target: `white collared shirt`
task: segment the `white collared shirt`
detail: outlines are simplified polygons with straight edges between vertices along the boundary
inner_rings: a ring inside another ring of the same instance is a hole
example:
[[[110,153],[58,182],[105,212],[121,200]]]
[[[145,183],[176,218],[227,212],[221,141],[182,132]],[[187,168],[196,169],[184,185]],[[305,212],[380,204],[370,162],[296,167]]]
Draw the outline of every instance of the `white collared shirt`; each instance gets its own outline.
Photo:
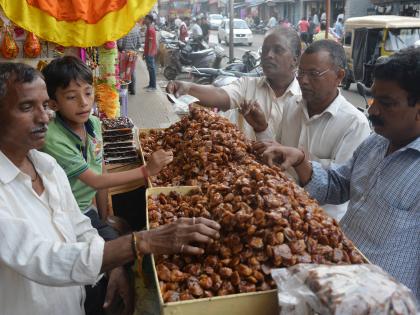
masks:
[[[29,156],[43,182],[45,189],[42,199],[32,188],[31,178],[17,168],[0,150],[0,315],[29,314],[33,315],[56,314],[84,314],[84,300],[85,296],[84,285],[95,283],[99,275],[103,256],[104,242],[91,225],[90,219],[81,213],[74,198],[66,175],[53,158],[35,150],[30,150]]]
[[[243,101],[257,101],[261,107],[264,113],[268,123],[268,127],[272,134],[276,134],[282,120],[283,112],[283,108],[290,104],[294,104],[301,100],[301,93],[299,85],[296,79],[293,80],[282,96],[277,97],[265,77],[253,78],[255,77],[242,77],[228,86],[222,87],[230,97],[230,106],[231,110],[222,115],[238,125],[239,129],[250,139],[255,139],[255,134],[252,127],[247,123],[241,114],[238,114],[237,110]]]
[[[306,104],[304,100],[286,107],[283,114],[283,119],[277,133],[275,133],[275,140],[281,144],[287,146],[302,148],[310,159],[321,163],[325,169],[332,163],[342,163],[350,159],[356,148],[368,137],[371,132],[367,118],[354,106],[350,103],[339,93],[332,103],[320,114],[309,117]],[[324,205],[323,207],[331,216],[340,220],[347,208],[347,203],[340,205]],[[270,131],[257,134],[257,139],[261,140],[269,138],[273,139],[272,133]],[[296,179],[296,174],[293,169],[288,172]]]

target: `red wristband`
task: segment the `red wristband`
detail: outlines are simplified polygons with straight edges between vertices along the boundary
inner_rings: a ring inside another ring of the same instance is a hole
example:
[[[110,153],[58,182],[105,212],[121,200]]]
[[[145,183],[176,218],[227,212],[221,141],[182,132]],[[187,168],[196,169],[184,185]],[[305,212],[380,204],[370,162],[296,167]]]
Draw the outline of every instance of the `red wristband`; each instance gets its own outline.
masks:
[[[146,168],[147,167],[143,165],[143,166],[140,167],[140,170],[144,178],[144,179],[148,179],[149,175],[148,172]]]

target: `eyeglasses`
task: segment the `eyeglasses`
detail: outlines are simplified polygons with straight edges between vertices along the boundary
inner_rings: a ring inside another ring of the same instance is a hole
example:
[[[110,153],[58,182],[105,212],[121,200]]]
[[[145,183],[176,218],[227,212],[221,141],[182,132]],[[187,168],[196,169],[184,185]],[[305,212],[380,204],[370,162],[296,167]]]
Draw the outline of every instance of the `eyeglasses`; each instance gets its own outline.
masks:
[[[311,79],[315,79],[320,77],[327,73],[327,72],[332,69],[327,68],[329,69],[327,69],[323,71],[312,70],[306,71],[299,69],[297,71],[296,76],[297,78],[301,78],[305,75],[306,75]]]

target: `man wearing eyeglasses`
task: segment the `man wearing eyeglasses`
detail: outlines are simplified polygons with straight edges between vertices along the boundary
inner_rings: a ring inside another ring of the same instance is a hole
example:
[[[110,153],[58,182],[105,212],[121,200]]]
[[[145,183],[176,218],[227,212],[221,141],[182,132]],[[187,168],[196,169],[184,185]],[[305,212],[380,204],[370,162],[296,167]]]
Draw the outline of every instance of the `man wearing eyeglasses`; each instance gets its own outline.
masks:
[[[412,290],[420,303],[420,119],[420,48],[408,48],[388,57],[385,62],[376,64],[373,71],[374,81],[372,87],[373,102],[368,111],[374,131],[355,151],[351,158],[344,163],[324,169],[318,162],[309,161],[307,156],[298,149],[284,146],[274,147],[264,152],[263,157],[269,164],[275,161],[286,168],[292,165],[298,175],[301,185],[315,198],[320,202],[339,203],[350,200],[348,210],[340,224],[345,233],[366,256],[371,262],[380,266]]]
[[[334,163],[342,163],[351,157],[354,151],[371,132],[367,118],[340,94],[338,87],[344,76],[346,59],[343,47],[334,41],[322,40],[314,43],[308,47],[302,56],[297,73],[297,77],[302,93],[303,100],[298,103],[284,107],[282,122],[278,124],[274,136],[266,126],[264,115],[257,104],[252,102],[244,104],[242,108],[244,116],[257,133],[257,139],[263,140],[255,145],[255,149],[261,154],[269,148],[284,145],[302,149],[310,160],[320,162],[323,167],[327,167]],[[339,220],[344,215],[347,208],[347,204],[341,205],[323,205],[324,209],[332,216]],[[296,178],[294,171],[290,168],[289,173]],[[257,132],[266,129],[261,133]]]

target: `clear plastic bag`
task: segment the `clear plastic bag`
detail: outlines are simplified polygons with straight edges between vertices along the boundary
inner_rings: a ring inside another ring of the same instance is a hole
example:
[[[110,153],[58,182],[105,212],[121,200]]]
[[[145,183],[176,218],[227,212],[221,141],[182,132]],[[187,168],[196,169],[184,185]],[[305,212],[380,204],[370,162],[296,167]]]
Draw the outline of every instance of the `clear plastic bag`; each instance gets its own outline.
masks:
[[[415,299],[411,291],[377,266],[373,265],[339,265],[334,266],[328,265],[300,264],[286,269],[273,269],[271,273],[277,285],[280,310],[280,315],[307,315],[311,314],[336,315],[371,314],[380,315],[385,314],[406,315],[417,315]]]

